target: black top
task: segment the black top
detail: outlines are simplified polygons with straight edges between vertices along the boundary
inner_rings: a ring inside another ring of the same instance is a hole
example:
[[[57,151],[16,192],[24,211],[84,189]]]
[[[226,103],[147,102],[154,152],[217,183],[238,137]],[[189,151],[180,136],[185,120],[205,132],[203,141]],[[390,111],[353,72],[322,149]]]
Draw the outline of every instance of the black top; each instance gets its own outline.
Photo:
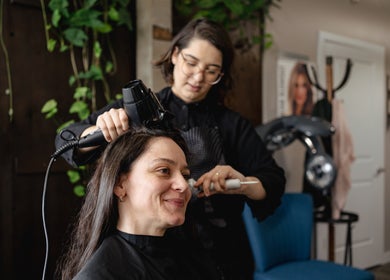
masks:
[[[228,164],[246,176],[255,176],[262,182],[267,194],[264,200],[252,200],[240,195],[214,195],[209,198],[192,199],[188,207],[186,222],[182,228],[169,230],[174,233],[180,232],[182,237],[209,250],[217,261],[221,270],[225,272],[225,279],[252,279],[253,267],[253,260],[241,215],[245,201],[249,205],[254,216],[261,220],[273,213],[280,203],[280,199],[285,187],[285,179],[283,170],[277,165],[272,156],[250,122],[234,112],[216,102],[214,93],[210,92],[204,100],[195,103],[187,104],[175,96],[169,88],[165,88],[157,95],[163,107],[175,115],[174,125],[180,129],[194,157],[189,159],[189,165],[192,175],[195,179],[212,168],[217,164]],[[68,127],[76,135],[80,135],[85,129],[96,122],[98,116],[111,108],[123,108],[123,100],[119,100],[94,113],[84,121]],[[98,149],[81,157],[70,150],[62,155],[71,165],[81,165],[95,160],[103,149],[104,145]],[[56,147],[60,147],[66,143],[57,134]],[[196,160],[199,157],[204,157],[200,161]],[[204,141],[203,136],[209,139]],[[202,156],[201,150],[205,149]],[[197,144],[202,141],[201,145]]]
[[[106,238],[79,273],[75,276],[74,280],[98,280],[102,279],[129,280],[180,280],[187,279],[189,280],[218,279],[218,273],[214,266],[205,267],[200,265],[199,259],[203,259],[204,256],[197,255],[194,251],[180,250],[180,246],[172,246],[172,242],[178,242],[164,237],[133,235],[118,231],[114,234]]]

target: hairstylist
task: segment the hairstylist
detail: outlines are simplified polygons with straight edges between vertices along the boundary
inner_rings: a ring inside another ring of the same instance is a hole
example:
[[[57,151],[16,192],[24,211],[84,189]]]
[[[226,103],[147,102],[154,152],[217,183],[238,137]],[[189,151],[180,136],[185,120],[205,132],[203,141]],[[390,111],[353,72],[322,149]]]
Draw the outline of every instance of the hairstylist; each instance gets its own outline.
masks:
[[[253,267],[253,260],[241,215],[245,202],[249,204],[253,215],[262,220],[272,213],[278,206],[285,187],[284,171],[277,165],[250,123],[238,114],[223,106],[223,97],[232,85],[231,69],[234,52],[228,33],[217,23],[204,19],[198,19],[190,22],[175,36],[168,51],[155,65],[160,67],[164,78],[170,86],[161,90],[157,95],[163,107],[175,115],[173,122],[180,131],[190,149],[189,164],[191,176],[197,180],[196,186],[203,185],[204,193],[198,198],[191,201],[187,210],[187,218],[180,234],[175,230],[171,232],[207,250],[216,262],[224,279],[252,279]],[[102,130],[107,141],[111,141],[126,131],[132,125],[123,109],[123,102],[119,101],[93,114],[86,120],[68,127],[76,135],[85,135],[98,128]],[[82,164],[94,160],[104,147],[100,146],[96,149],[88,151],[69,151],[62,156],[71,164]],[[239,189],[228,190],[224,187],[227,178],[238,178],[242,181],[258,181],[258,184],[243,184]],[[58,147],[64,144],[58,135],[56,141]],[[210,183],[214,183],[215,189],[210,191]]]

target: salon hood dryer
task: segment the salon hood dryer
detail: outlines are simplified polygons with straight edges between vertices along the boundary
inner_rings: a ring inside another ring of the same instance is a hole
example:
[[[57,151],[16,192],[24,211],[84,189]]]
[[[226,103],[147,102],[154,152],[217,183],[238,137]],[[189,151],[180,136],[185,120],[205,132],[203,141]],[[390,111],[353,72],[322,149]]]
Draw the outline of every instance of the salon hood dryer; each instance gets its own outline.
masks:
[[[277,118],[263,125],[256,127],[256,130],[265,143],[268,150],[272,152],[287,146],[298,139],[306,148],[307,154],[304,168],[305,172],[304,176],[311,186],[324,193],[327,193],[332,185],[333,185],[337,175],[337,170],[332,159],[325,151],[320,138],[330,136],[335,133],[335,128],[327,121],[318,117],[304,116],[296,116],[295,115]]]

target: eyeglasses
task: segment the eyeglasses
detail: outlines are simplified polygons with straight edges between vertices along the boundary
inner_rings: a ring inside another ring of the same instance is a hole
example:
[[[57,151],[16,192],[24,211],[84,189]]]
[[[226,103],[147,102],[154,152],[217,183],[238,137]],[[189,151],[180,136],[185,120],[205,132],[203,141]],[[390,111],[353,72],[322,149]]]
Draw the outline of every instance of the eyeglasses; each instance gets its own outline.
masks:
[[[183,63],[182,64],[181,69],[184,74],[189,77],[199,73],[200,72],[204,72],[205,79],[206,83],[210,84],[211,85],[217,84],[221,79],[223,75],[223,74],[220,70],[220,66],[214,65],[208,65],[205,69],[201,69],[199,63],[196,59],[188,58],[187,59],[186,55],[181,52],[180,53],[183,59]]]

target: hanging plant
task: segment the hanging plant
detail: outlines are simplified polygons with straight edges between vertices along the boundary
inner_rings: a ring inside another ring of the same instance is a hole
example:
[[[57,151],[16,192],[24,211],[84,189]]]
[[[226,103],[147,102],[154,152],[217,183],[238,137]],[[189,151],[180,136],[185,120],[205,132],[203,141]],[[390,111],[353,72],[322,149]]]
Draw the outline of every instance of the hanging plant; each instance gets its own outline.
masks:
[[[41,110],[47,119],[53,119],[58,126],[57,133],[70,124],[87,118],[97,107],[98,94],[102,95],[107,104],[115,98],[120,98],[120,95],[111,93],[107,77],[116,73],[117,65],[114,49],[110,40],[110,35],[117,27],[125,26],[131,33],[132,27],[130,4],[130,0],[85,0],[68,2],[68,0],[49,0],[47,7],[44,0],[40,0],[45,32],[47,51],[52,52],[68,52],[72,68],[72,72],[69,77],[69,85],[73,90],[73,101],[68,110],[69,120],[60,121],[56,118],[59,108],[59,102],[54,99],[47,100]],[[75,186],[74,192],[81,197],[84,193],[83,175],[85,171],[85,165],[75,170],[67,171],[70,182]]]
[[[279,7],[278,3],[282,0],[203,0],[199,1],[195,0],[178,0],[174,2],[176,10],[183,15],[192,18],[198,18],[202,17],[209,18],[220,23],[228,30],[233,31],[237,31],[239,35],[234,42],[235,48],[245,52],[249,50],[253,45],[260,44],[261,52],[265,49],[269,48],[272,44],[272,35],[265,32],[265,19],[267,18],[272,19],[269,12],[271,7]],[[248,24],[258,24],[259,28],[259,32],[257,34],[253,34],[253,29],[248,28]]]

